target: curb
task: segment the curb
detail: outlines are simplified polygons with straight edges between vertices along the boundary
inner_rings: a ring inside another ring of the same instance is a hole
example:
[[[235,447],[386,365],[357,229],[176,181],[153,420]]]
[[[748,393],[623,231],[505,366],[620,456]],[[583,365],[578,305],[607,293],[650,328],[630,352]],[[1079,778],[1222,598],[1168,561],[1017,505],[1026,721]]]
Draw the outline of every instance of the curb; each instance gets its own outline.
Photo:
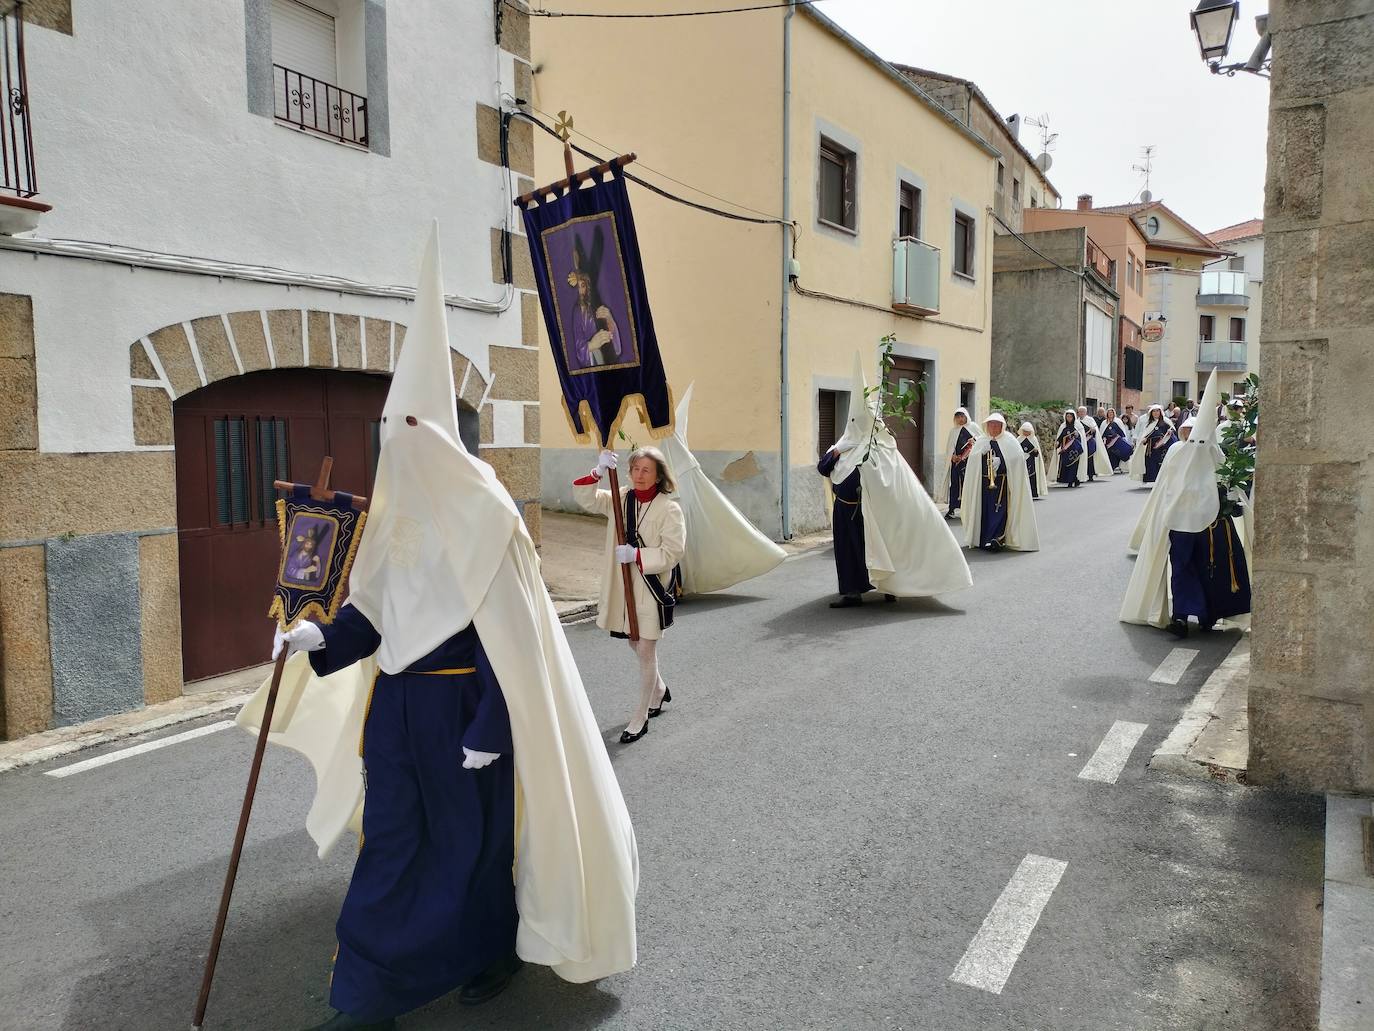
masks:
[[[1226,691],[1239,679],[1248,676],[1250,659],[1250,640],[1244,634],[1226,658],[1213,672],[1184,711],[1178,723],[1148,762],[1148,769],[1199,779],[1244,782],[1245,771],[1188,758],[1193,746],[1214,717],[1214,711]]]
[[[6,756],[3,751],[4,742],[0,742],[0,774],[50,761],[77,752],[219,714],[241,707],[254,692],[247,690],[213,695],[186,695],[166,703],[73,726],[43,732],[21,740],[25,747]],[[596,602],[578,602],[574,607],[557,613],[563,625],[584,620],[596,612]]]
[[[1370,1028],[1374,999],[1374,906],[1374,880],[1365,867],[1363,821],[1374,815],[1370,799],[1326,795],[1326,811],[1319,1025],[1320,1031],[1358,1031]]]

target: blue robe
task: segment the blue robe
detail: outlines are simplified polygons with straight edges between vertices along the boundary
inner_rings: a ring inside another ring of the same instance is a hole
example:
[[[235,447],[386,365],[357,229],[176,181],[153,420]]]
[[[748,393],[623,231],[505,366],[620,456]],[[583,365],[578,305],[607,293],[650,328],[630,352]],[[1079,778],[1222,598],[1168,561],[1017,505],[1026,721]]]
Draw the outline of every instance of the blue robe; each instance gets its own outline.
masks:
[[[839,593],[843,595],[859,595],[875,589],[868,579],[861,500],[860,472],[856,470],[841,483],[833,485],[834,501],[832,515],[834,550]],[[822,476],[829,476],[841,456],[829,452],[818,464],[818,470]]]
[[[1026,462],[1031,485],[1032,497],[1040,497],[1040,488],[1038,481],[1037,465],[1035,459],[1038,449],[1037,445],[1027,438],[1020,438],[1020,445],[1026,456]]]
[[[1230,517],[1220,516],[1212,525],[1200,532],[1170,531],[1170,581],[1172,593],[1172,614],[1175,619],[1186,620],[1188,616],[1195,616],[1203,627],[1210,627],[1219,619],[1251,612],[1251,588],[1245,551]]]
[[[1161,440],[1171,441],[1177,438],[1175,433],[1161,423],[1149,431],[1139,445],[1146,449],[1143,482],[1152,483],[1156,481],[1164,458],[1169,449],[1168,444],[1158,447],[1154,447]]]
[[[475,630],[470,625],[398,675],[380,673],[370,696],[361,744],[366,786],[361,846],[337,926],[338,947],[330,1000],[335,1009],[370,1023],[401,1014],[451,992],[514,951],[518,917],[514,889],[514,781],[511,732],[504,698]],[[332,624],[322,627],[326,648],[309,654],[313,669],[323,677],[377,651],[381,637],[363,614],[346,604]],[[462,769],[463,747],[502,756],[481,770]]]
[[[1085,426],[1084,432],[1086,437],[1087,447],[1086,457],[1087,467],[1087,478],[1090,482],[1096,479],[1093,457],[1096,453],[1098,449],[1097,432]]]
[[[1066,439],[1071,441],[1067,450],[1060,453],[1058,457],[1058,470],[1056,482],[1070,486],[1077,485],[1076,474],[1078,464],[1083,458],[1083,450],[1078,440],[1076,430],[1072,427],[1066,426],[1056,441],[1056,447],[1060,448],[1064,446]]]
[[[965,427],[961,427],[951,454],[946,458],[950,463],[950,484],[948,501],[947,514],[953,514],[961,508],[964,481],[967,467],[967,461],[957,462],[953,461],[954,456],[962,452],[973,438],[972,433]]]
[[[978,546],[982,548],[1005,543],[1009,507],[1008,482],[1004,457],[997,442],[992,440],[989,445],[989,450],[981,456],[978,472],[980,479],[980,498],[982,506]],[[993,455],[1004,460],[1003,464],[993,472],[991,468]]]
[[[1133,449],[1126,437],[1115,423],[1110,423],[1102,430],[1102,436],[1112,468],[1115,472],[1122,463],[1128,461],[1133,453]]]

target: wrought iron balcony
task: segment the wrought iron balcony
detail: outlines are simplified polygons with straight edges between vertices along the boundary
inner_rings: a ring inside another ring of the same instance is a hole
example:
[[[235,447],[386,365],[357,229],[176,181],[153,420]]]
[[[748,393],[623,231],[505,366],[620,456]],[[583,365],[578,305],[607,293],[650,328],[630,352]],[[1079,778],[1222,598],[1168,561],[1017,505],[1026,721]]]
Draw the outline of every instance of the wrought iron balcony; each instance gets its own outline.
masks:
[[[893,279],[893,308],[907,313],[930,316],[938,314],[940,309],[939,293],[940,285],[940,250],[914,237],[903,237],[894,240]]]
[[[1198,345],[1198,358],[1196,367],[1198,371],[1209,371],[1213,368],[1228,372],[1243,371],[1247,370],[1247,341],[1213,340],[1201,339]]]
[[[344,143],[367,147],[366,98],[329,83],[278,65],[274,65],[275,116],[277,121],[308,132],[319,134]]]
[[[23,2],[6,5],[0,0],[0,233],[9,234],[34,229],[40,214],[49,210],[51,206],[35,200],[38,190],[31,124],[30,97],[28,90],[24,37]]]
[[[1245,272],[1223,271],[1203,271],[1200,275],[1197,302],[1199,306],[1237,307],[1248,308],[1250,302],[1247,291],[1248,281]]]

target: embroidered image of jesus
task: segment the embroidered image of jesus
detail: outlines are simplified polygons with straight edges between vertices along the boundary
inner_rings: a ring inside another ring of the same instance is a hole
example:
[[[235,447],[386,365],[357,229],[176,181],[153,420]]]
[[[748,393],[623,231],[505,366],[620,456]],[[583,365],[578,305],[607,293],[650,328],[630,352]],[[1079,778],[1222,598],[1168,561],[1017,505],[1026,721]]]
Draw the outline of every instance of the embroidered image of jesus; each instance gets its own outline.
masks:
[[[568,222],[543,234],[568,372],[574,374],[632,367],[639,363],[623,266],[616,238],[615,215],[609,212]]]

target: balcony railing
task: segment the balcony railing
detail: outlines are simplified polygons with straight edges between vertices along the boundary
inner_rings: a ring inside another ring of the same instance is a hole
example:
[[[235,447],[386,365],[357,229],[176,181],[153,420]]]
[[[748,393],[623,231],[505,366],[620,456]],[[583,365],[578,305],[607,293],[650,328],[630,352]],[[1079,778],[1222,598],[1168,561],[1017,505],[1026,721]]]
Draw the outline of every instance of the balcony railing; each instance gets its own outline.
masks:
[[[1197,366],[1200,371],[1206,371],[1215,368],[1225,371],[1244,371],[1247,367],[1247,341],[1224,341],[1201,339],[1198,345],[1198,357]]]
[[[901,311],[922,315],[935,315],[939,313],[940,261],[940,250],[912,236],[894,239],[893,280],[893,307]]]
[[[1223,271],[1204,271],[1200,273],[1197,303],[1201,305],[1249,307],[1249,298],[1247,292],[1248,281],[1245,272]]]
[[[32,138],[24,43],[23,3],[9,5],[0,0],[0,192],[22,199],[33,198],[38,192]]]
[[[1095,270],[1100,278],[1105,282],[1112,285],[1111,268],[1111,258],[1090,238],[1086,238],[1085,259],[1085,267]]]
[[[278,65],[274,65],[275,118],[280,122],[346,143],[367,147],[366,98],[329,83]]]

